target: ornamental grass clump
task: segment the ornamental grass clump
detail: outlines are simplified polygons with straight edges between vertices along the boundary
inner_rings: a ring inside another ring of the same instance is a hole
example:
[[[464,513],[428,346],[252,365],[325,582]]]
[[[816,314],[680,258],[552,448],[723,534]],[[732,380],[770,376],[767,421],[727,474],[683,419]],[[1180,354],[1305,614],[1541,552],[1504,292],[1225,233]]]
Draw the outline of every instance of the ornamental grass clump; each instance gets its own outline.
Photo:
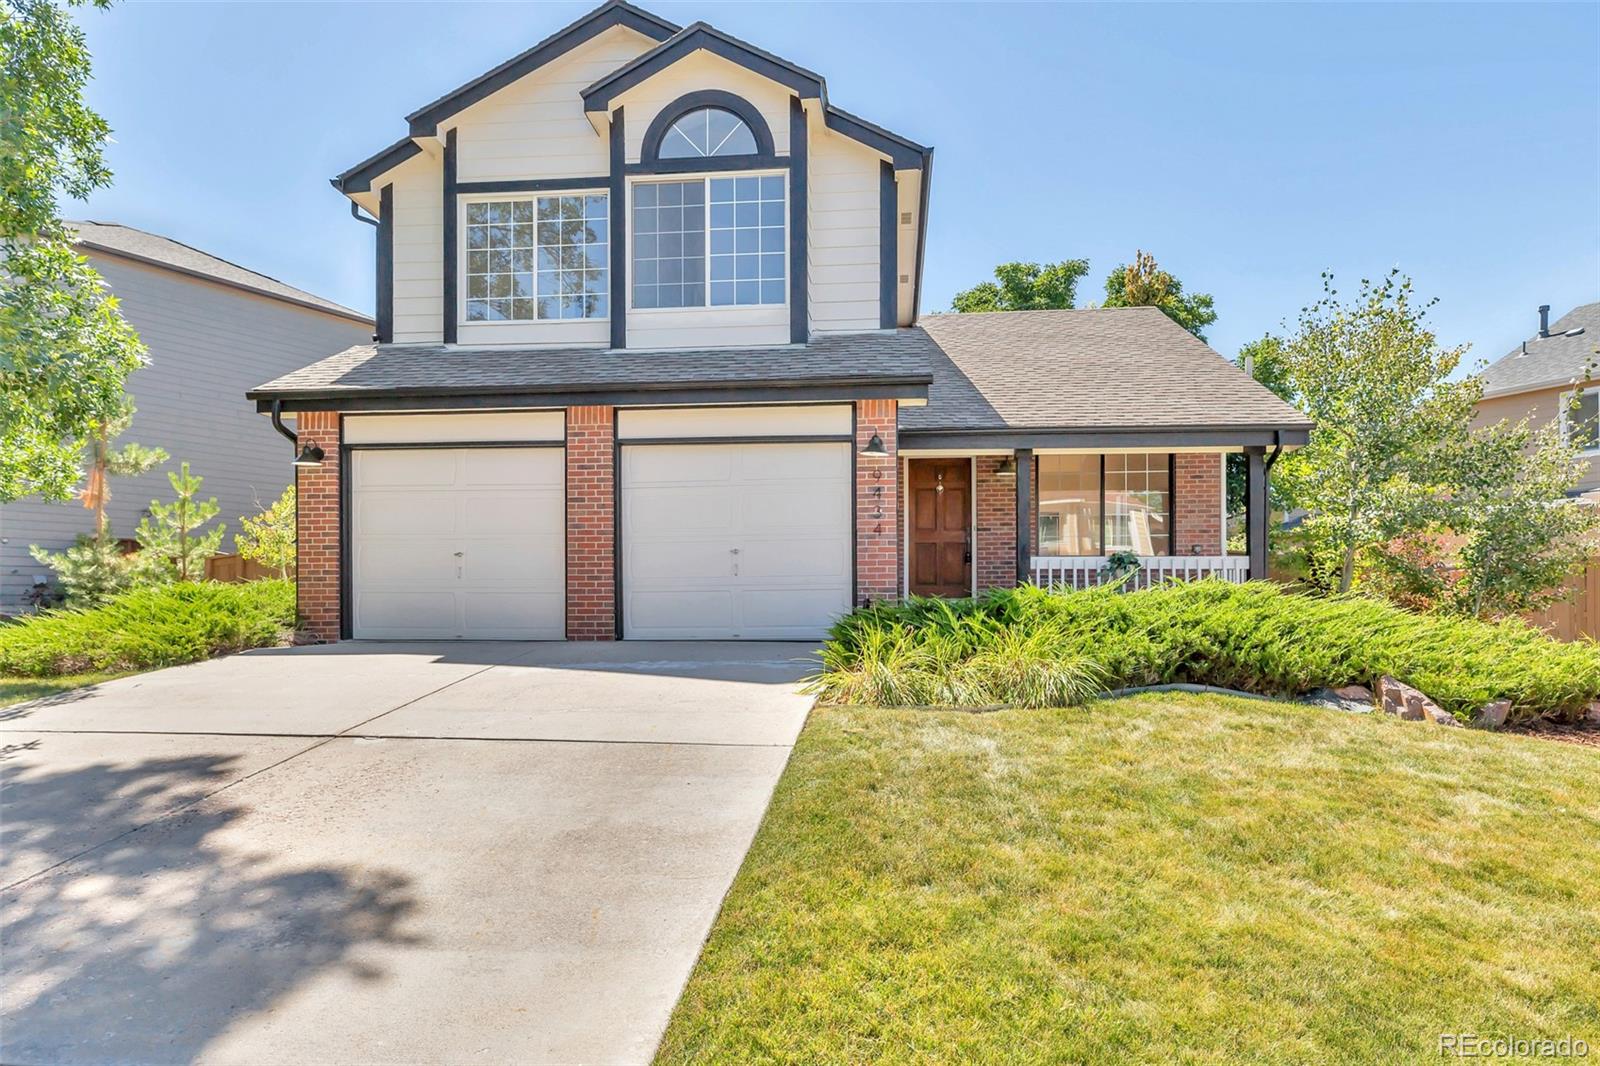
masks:
[[[187,663],[234,651],[283,643],[291,636],[295,620],[295,593],[292,581],[273,580],[238,584],[205,582],[146,587],[125,592],[96,608],[47,611],[0,626],[0,675],[44,677],[93,671],[132,671]]]
[[[1356,596],[1314,597],[1262,582],[1239,585],[1206,579],[1127,593],[1108,588],[1056,594],[1028,587],[959,600],[911,599],[903,603],[874,605],[847,616],[834,627],[814,689],[828,702],[886,705],[1066,706],[1108,689],[1172,683],[1206,684],[1283,698],[1358,682],[1371,687],[1385,674],[1417,687],[1463,721],[1491,700],[1509,699],[1513,720],[1577,717],[1600,693],[1600,646],[1591,641],[1559,643],[1523,623],[1415,614],[1382,602]]]

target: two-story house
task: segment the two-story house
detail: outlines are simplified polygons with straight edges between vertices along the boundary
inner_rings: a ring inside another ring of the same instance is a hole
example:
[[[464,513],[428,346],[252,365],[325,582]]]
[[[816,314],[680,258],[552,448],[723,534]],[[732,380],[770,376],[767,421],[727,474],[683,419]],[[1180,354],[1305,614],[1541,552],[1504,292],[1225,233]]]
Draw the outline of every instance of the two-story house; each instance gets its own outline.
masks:
[[[295,419],[300,447],[300,611],[321,638],[815,638],[854,604],[912,593],[958,595],[1026,580],[1092,581],[1107,554],[1132,550],[1152,573],[1265,574],[1265,475],[1277,450],[1306,441],[1308,421],[1153,308],[919,317],[933,150],[834,106],[822,76],[699,22],[682,28],[624,2],[612,2],[408,117],[406,137],[332,181],[376,222],[377,338],[252,390],[259,411]],[[1223,453],[1248,452],[1254,510],[1249,559],[1224,555]]]

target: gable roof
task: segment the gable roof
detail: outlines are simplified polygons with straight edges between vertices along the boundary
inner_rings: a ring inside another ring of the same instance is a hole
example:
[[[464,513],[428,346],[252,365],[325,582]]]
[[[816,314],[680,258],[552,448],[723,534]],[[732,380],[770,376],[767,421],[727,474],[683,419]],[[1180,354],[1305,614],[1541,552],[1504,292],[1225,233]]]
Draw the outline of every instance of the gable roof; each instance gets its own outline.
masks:
[[[1600,361],[1600,301],[1575,307],[1551,325],[1549,337],[1533,336],[1516,349],[1492,363],[1481,374],[1486,397],[1572,384],[1583,378],[1590,360]],[[1571,337],[1562,335],[1578,328],[1583,332]]]
[[[96,251],[158,267],[370,325],[373,321],[369,316],[169,238],[116,223],[92,221],[68,222],[75,233],[75,243],[79,248]]]
[[[897,169],[926,169],[932,149],[828,104],[826,81],[821,75],[719,30],[703,21],[694,23],[582,90],[586,112],[606,112],[615,98],[696,51],[707,51],[788,88],[804,99],[817,99],[822,105],[825,126],[890,157]]]
[[[923,315],[921,326],[937,345],[928,405],[901,411],[901,426],[909,446],[919,433],[980,435],[1019,430],[1072,432],[1175,430],[1237,433],[1247,430],[1303,435],[1312,422],[1154,307]]]

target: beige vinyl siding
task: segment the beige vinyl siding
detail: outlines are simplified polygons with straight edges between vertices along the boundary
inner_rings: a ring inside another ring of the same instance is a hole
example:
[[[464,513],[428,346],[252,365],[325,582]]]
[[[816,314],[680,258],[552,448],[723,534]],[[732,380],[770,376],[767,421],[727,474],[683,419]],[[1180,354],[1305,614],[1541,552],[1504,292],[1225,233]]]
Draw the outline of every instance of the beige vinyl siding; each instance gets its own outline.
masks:
[[[808,209],[810,220],[808,245],[810,322],[813,333],[846,332],[879,329],[879,202],[880,156],[864,147],[813,122],[809,158]]]
[[[712,53],[697,51],[617,97],[612,106],[623,106],[626,121],[625,150],[628,162],[640,162],[643,138],[651,122],[664,107],[688,93],[703,90],[722,90],[743,98],[763,116],[773,136],[775,154],[786,155],[789,150],[789,90]]]
[[[922,188],[922,172],[913,170],[897,170],[897,268],[896,275],[897,297],[897,323],[902,326],[910,326],[916,318],[914,275],[918,251],[920,199]]]
[[[1511,395],[1482,399],[1478,405],[1475,425],[1482,426],[1504,420],[1514,422],[1527,417],[1531,426],[1537,429],[1560,417],[1570,386],[1556,386],[1550,388]],[[1600,489],[1600,466],[1591,461],[1587,465],[1587,471],[1577,487],[1584,492]]]
[[[171,499],[165,471],[188,459],[193,472],[205,478],[202,495],[218,497],[230,549],[240,518],[275,500],[292,478],[290,447],[244,397],[248,389],[371,337],[371,326],[112,256],[91,252],[91,261],[121,301],[122,309],[150,351],[150,365],[130,376],[128,388],[138,409],[130,430],[121,440],[165,448],[173,457],[167,466],[136,479],[113,479],[110,513],[114,535],[130,537],[151,498]],[[92,531],[92,516],[76,501],[53,505],[34,499],[0,506],[0,610],[14,610],[37,577],[50,573],[30,558],[28,546],[37,543],[56,551],[69,545],[78,533]]]
[[[379,180],[394,184],[394,342],[399,343],[438,343],[442,341],[443,243],[442,221],[443,199],[442,161],[423,152],[404,163]]]
[[[605,175],[609,169],[608,138],[598,133],[585,115],[580,91],[655,45],[654,41],[624,27],[615,27],[469,108],[456,117],[458,181],[561,178]]]

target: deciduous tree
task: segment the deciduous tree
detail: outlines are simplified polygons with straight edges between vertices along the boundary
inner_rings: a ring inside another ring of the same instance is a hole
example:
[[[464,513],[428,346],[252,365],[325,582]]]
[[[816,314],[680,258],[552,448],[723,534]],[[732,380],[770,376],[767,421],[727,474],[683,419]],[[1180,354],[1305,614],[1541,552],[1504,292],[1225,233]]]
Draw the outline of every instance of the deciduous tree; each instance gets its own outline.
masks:
[[[244,531],[234,537],[239,555],[276,571],[281,578],[288,578],[296,559],[296,487],[290,484],[277,501],[253,518],[247,517],[240,519]]]
[[[956,294],[952,304],[953,310],[965,313],[1026,310],[1069,309],[1075,307],[1077,281],[1088,273],[1089,265],[1087,259],[1073,259],[1051,264],[1012,262],[1001,264],[994,271],[996,281],[986,281]]]
[[[1208,294],[1185,295],[1180,281],[1168,272],[1160,268],[1153,256],[1137,250],[1134,264],[1121,264],[1110,272],[1105,283],[1105,307],[1151,306],[1159,308],[1181,326],[1201,339],[1205,339],[1204,329],[1217,320],[1213,297]]]

